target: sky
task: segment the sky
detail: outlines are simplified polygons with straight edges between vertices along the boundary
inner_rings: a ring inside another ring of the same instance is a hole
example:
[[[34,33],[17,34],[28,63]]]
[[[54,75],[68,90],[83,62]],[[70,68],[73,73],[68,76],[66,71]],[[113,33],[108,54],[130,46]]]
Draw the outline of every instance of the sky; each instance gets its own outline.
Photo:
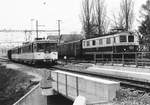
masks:
[[[23,29],[21,30],[30,29],[35,29],[36,21],[37,19],[39,24],[39,29],[44,29],[57,30],[57,20],[61,20],[61,32],[62,34],[75,33],[80,33],[82,27],[80,19],[81,10],[81,6],[82,0],[0,0],[0,29],[13,29],[18,30]],[[0,41],[16,41],[25,40],[25,38],[24,33],[6,33],[2,32],[4,33],[0,33]],[[107,6],[107,14],[110,19],[113,13],[117,13],[119,9],[120,3],[121,0],[105,0],[105,2]],[[134,9],[135,7],[135,24],[137,24],[136,20],[139,16],[139,11],[141,7],[141,5],[145,3],[147,1],[145,0],[135,0]],[[51,34],[55,34],[53,33],[48,33]],[[35,35],[32,36],[35,37]]]

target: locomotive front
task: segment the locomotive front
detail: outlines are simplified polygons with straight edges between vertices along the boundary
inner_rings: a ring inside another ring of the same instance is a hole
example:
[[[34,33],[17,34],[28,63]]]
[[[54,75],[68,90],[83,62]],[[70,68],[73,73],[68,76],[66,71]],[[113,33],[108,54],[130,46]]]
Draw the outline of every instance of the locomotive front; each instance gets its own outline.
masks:
[[[56,62],[58,58],[58,53],[56,49],[57,43],[58,42],[52,41],[48,41],[44,40],[46,41],[36,41],[33,46],[34,46],[34,57],[37,61],[48,62]]]

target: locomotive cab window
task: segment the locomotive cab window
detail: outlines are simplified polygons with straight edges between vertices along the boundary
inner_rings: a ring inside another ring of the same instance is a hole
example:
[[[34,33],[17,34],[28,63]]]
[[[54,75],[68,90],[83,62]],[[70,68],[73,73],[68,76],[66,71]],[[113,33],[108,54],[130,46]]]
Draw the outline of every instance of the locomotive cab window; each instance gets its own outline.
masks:
[[[134,36],[130,36],[132,35],[128,36],[128,41],[130,42],[134,42]]]
[[[37,43],[37,51],[39,52],[43,52],[44,50],[44,44],[40,43]]]
[[[120,38],[120,42],[127,42],[127,39],[125,35],[121,35]]]
[[[37,51],[40,52],[50,52],[56,50],[56,43],[37,43]]]
[[[48,52],[55,51],[57,47],[57,43],[45,43],[45,52]]]
[[[94,39],[92,42],[93,47],[95,44],[96,46],[96,41]]]

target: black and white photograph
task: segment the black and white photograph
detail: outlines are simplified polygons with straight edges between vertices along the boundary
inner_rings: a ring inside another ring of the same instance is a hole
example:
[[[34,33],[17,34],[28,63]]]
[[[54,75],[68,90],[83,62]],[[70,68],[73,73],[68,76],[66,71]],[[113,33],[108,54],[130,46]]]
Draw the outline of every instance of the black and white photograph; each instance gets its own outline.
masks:
[[[150,105],[150,0],[0,0],[0,81],[0,105]]]

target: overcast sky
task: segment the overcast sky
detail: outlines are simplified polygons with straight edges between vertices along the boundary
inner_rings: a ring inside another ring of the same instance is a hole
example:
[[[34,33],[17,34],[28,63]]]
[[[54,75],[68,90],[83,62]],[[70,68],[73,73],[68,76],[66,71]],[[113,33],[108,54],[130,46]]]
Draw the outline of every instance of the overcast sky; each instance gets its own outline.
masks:
[[[35,29],[35,20],[38,20],[40,25],[45,25],[45,28],[48,29],[57,29],[57,19],[62,20],[61,23],[61,33],[75,33],[73,32],[80,33],[81,31],[81,25],[80,18],[81,8],[81,4],[82,0],[0,0],[0,29],[32,29],[30,28]],[[106,1],[108,17],[112,18],[111,17],[113,12],[116,13],[118,12],[120,3],[121,0],[104,0]],[[142,4],[146,2],[146,0],[135,0],[135,21],[139,16],[139,8],[140,10]],[[16,38],[17,37],[17,39],[22,39],[25,37],[20,35],[15,37],[14,33],[3,33],[3,39],[7,38],[7,40],[15,40]],[[38,28],[42,28],[44,27],[40,27]],[[2,34],[1,32],[0,36]]]

